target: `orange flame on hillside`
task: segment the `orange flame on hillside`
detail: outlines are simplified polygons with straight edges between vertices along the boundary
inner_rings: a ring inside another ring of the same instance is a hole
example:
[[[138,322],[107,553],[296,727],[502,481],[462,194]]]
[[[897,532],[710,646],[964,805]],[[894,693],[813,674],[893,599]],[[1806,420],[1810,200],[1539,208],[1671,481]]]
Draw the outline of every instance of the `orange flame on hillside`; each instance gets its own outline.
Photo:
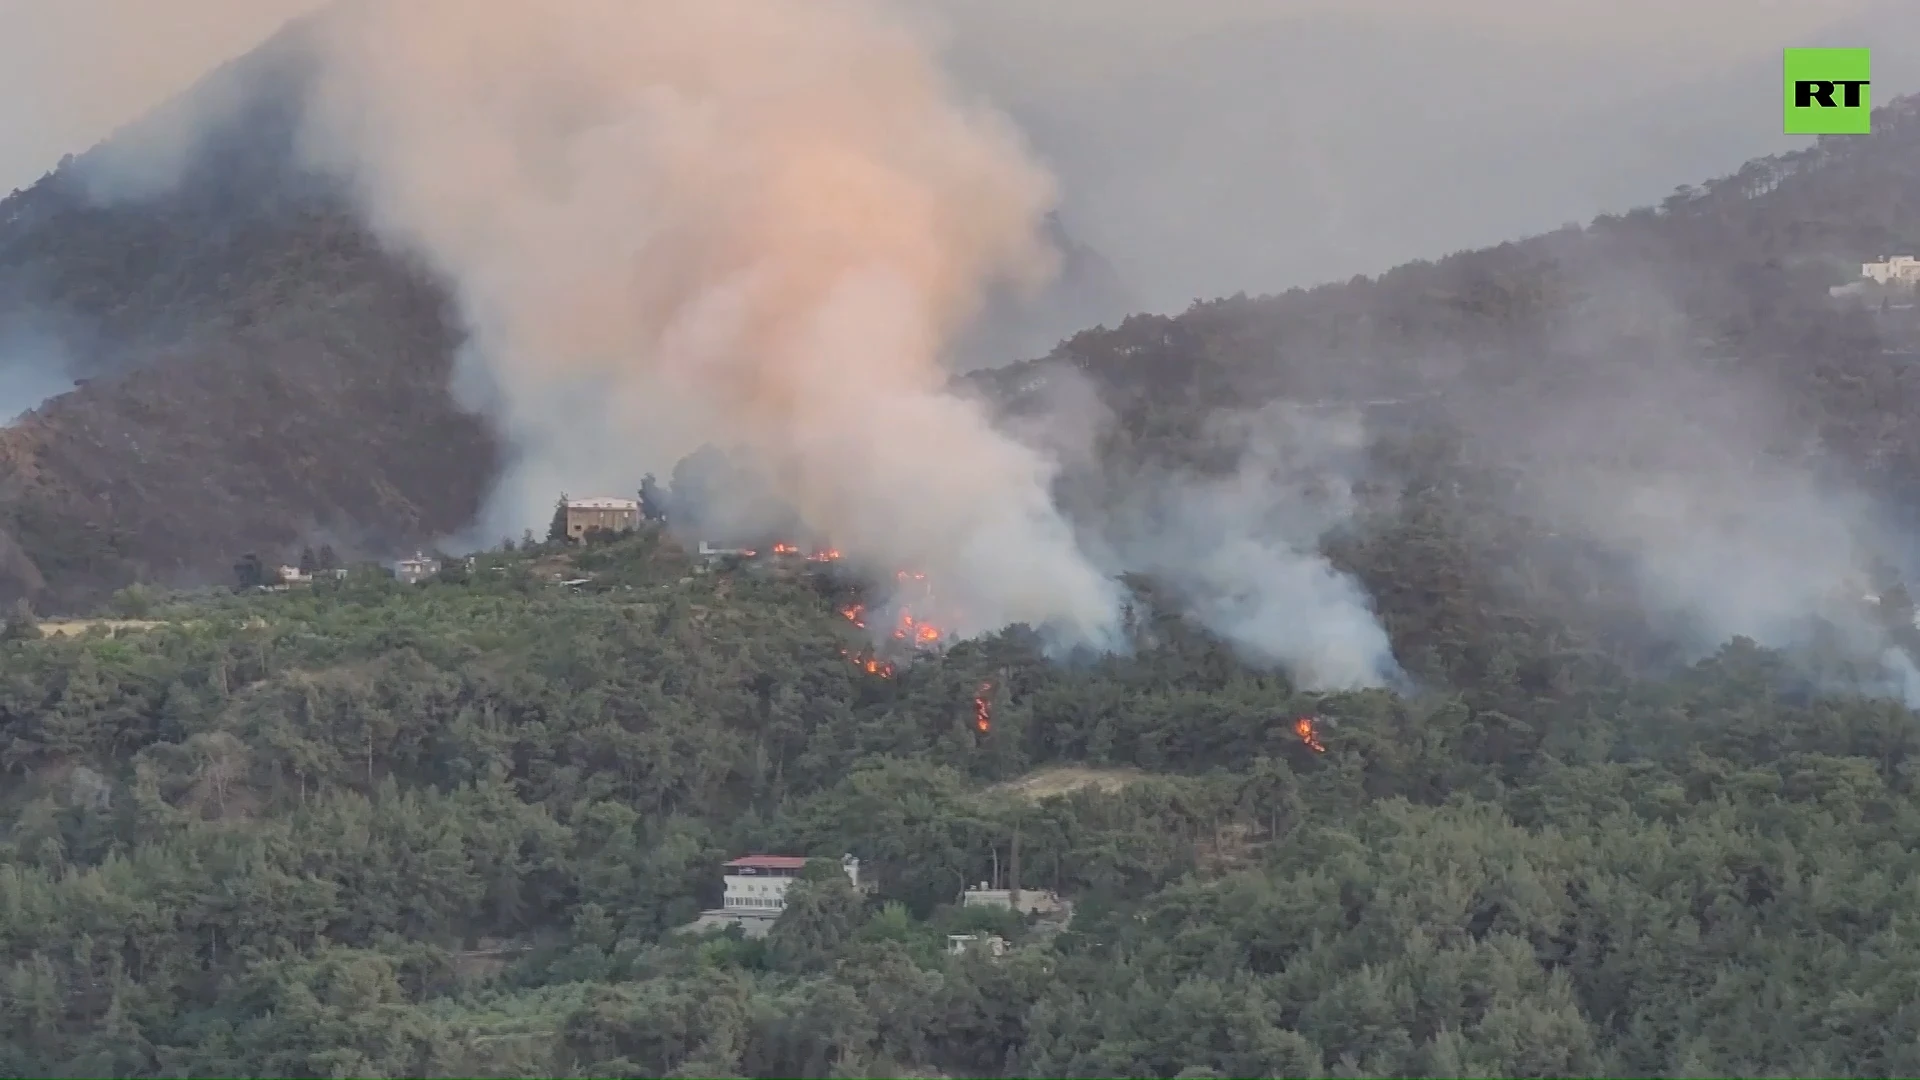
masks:
[[[890,635],[892,639],[906,643],[917,649],[929,649],[937,647],[947,636],[947,631],[915,615],[910,607],[902,606]],[[839,614],[860,629],[867,628],[867,609],[864,603],[855,603],[839,609]],[[898,582],[920,582],[930,599],[931,590],[923,586],[928,577],[923,573],[900,571],[895,575]],[[837,559],[838,551],[826,553]]]
[[[944,637],[943,631],[933,625],[916,620],[910,610],[902,609],[898,624],[892,633],[893,639],[910,642],[917,647],[924,647],[936,644]]]
[[[1312,718],[1302,717],[1293,722],[1294,732],[1309,749],[1316,753],[1325,753],[1327,748],[1319,739],[1316,723]]]
[[[869,674],[884,678],[891,678],[896,670],[891,662],[883,660],[870,653],[854,653],[848,650],[841,650],[843,656],[847,657],[854,665]]]
[[[805,561],[822,563],[839,561],[843,554],[836,548],[821,548],[809,550],[795,543],[784,541],[780,541],[773,544],[766,552],[769,556],[790,558],[803,557]],[[751,549],[740,553],[745,557],[751,558],[760,553]]]
[[[990,681],[981,684],[974,699],[974,725],[977,731],[984,734],[991,732],[991,705],[990,696],[994,686]]]

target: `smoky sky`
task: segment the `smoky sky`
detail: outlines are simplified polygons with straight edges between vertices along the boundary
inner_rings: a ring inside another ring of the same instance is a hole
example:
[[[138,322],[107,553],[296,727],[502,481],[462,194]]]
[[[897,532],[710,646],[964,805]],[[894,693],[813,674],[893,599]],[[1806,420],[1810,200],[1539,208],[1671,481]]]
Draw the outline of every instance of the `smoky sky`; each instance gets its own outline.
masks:
[[[1198,297],[1277,291],[1496,242],[1647,201],[1796,142],[1778,130],[1778,48],[1790,45],[1872,45],[1877,99],[1920,88],[1920,7],[1894,0],[1607,0],[1046,0],[901,0],[942,26],[946,56],[968,87],[1014,114],[1060,181],[1062,217],[1076,237],[1108,256],[1143,307],[1171,311]],[[0,191],[28,184],[66,153],[81,151],[319,3],[315,0],[172,0],[164,5],[95,0],[0,0]],[[522,0],[473,0],[476,8],[517,6]]]
[[[1195,297],[1278,291],[1512,238],[1644,202],[1795,143],[1778,132],[1778,51],[1783,45],[1872,45],[1878,101],[1915,87],[1920,23],[1910,4],[1860,0],[1807,3],[1319,0],[1049,0],[835,0],[783,8],[774,0],[656,1],[641,14],[612,0],[572,0],[554,9],[510,0],[355,4],[321,39],[326,65],[305,147],[319,167],[347,178],[381,238],[424,257],[451,281],[472,339],[455,390],[498,423],[516,457],[482,524],[496,536],[543,513],[556,489],[622,491],[718,433],[745,445],[794,498],[806,522],[879,566],[916,565],[957,586],[967,633],[1025,620],[1078,645],[1110,638],[1120,598],[1047,496],[1059,461],[995,430],[982,410],[942,391],[941,355],[994,283],[1042,283],[1041,215],[1056,209],[1070,236],[1105,256],[1143,307],[1176,310]],[[1229,480],[1167,479],[1143,500],[1121,561],[1176,577],[1201,619],[1244,649],[1328,688],[1375,684],[1394,675],[1384,636],[1359,588],[1314,553],[1349,510],[1347,468],[1302,448],[1365,444],[1359,427],[1299,443],[1271,436],[1289,425],[1261,414]],[[154,6],[0,3],[0,156],[14,185],[136,118],[317,3],[204,1]],[[1813,601],[1751,586],[1838,544],[1818,530],[1787,545],[1750,521],[1749,500],[1812,504],[1818,485],[1781,469],[1757,478],[1729,471],[1710,489],[1743,493],[1732,508],[1705,505],[1692,488],[1583,474],[1580,488],[1621,494],[1605,525],[1571,522],[1641,563],[1649,592],[1707,580],[1687,538],[1711,528],[1746,539],[1744,574],[1680,604],[1724,633],[1798,614]],[[142,144],[140,185],[163,183],[170,157]],[[1338,649],[1296,629],[1340,625]],[[1855,567],[1840,557],[1827,584],[1845,585]]]

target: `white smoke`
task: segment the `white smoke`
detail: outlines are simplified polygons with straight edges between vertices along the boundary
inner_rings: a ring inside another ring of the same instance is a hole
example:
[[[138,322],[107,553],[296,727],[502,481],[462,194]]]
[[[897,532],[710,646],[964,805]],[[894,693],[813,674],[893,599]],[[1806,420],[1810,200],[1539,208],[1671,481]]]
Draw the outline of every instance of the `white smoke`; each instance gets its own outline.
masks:
[[[1232,457],[1232,468],[1214,476],[1167,474],[1145,480],[1128,510],[1116,517],[1112,534],[1115,556],[1129,569],[1145,572],[1169,584],[1190,616],[1226,641],[1249,663],[1280,666],[1302,687],[1313,690],[1348,690],[1389,685],[1402,679],[1388,636],[1360,582],[1333,565],[1321,550],[1326,538],[1352,522],[1359,508],[1353,485],[1364,469],[1369,439],[1358,414],[1323,412],[1280,401],[1254,412],[1218,414],[1211,419],[1212,450]]]
[[[1105,643],[1117,624],[1117,588],[1082,557],[1048,494],[1055,463],[993,429],[981,407],[946,392],[941,353],[994,283],[1042,284],[1054,267],[1038,230],[1054,191],[998,116],[960,101],[932,64],[915,28],[860,0],[572,0],[560,5],[415,0],[345,6],[316,25],[322,67],[304,141],[313,163],[348,179],[377,232],[425,259],[451,282],[470,335],[456,390],[497,421],[516,456],[476,534],[491,537],[545,520],[556,494],[625,493],[703,443],[747,447],[809,527],[876,571],[906,566],[927,572],[969,612],[962,635],[1025,621],[1071,642]]]

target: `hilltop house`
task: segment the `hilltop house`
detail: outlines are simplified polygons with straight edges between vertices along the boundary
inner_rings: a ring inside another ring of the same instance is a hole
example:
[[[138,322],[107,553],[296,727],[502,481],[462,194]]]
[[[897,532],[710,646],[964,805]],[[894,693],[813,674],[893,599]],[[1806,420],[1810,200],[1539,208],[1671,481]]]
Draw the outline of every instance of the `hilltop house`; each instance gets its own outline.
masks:
[[[1882,261],[1861,264],[1861,277],[1845,284],[1829,287],[1829,296],[1836,298],[1854,298],[1871,302],[1877,299],[1888,308],[1910,308],[1915,288],[1920,288],[1920,258],[1903,255],[1890,257]]]
[[[414,557],[400,560],[394,565],[394,577],[403,584],[415,584],[433,577],[439,572],[440,566],[438,560],[417,552]]]
[[[615,498],[590,498],[586,499],[568,499],[564,504],[564,520],[566,536],[570,541],[581,541],[590,531],[625,532],[638,529],[641,518],[641,508],[638,500]]]
[[[811,860],[805,857],[756,855],[737,858],[723,865],[723,902],[720,908],[703,911],[699,920],[682,929],[698,931],[734,925],[742,927],[748,937],[765,937],[786,905],[785,896],[792,883]],[[841,868],[855,888],[860,888],[859,859],[849,854],[841,858]]]
[[[1882,261],[1862,264],[1862,277],[1883,285],[1920,285],[1920,258],[1903,255],[1889,257]]]

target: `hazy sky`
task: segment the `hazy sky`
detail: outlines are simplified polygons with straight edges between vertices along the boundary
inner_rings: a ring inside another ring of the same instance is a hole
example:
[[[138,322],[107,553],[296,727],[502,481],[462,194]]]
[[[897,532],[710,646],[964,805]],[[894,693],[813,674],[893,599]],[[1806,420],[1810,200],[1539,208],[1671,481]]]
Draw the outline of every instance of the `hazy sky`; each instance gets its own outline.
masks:
[[[1194,296],[1266,291],[1364,272],[1616,210],[1792,144],[1778,133],[1777,49],[1790,44],[1875,45],[1876,98],[1920,88],[1920,2],[1897,0],[904,0],[940,12],[951,23],[950,55],[968,83],[993,95],[1020,119],[1065,184],[1068,228],[1108,255],[1148,305],[1178,308]],[[66,153],[80,151],[222,61],[242,52],[318,0],[0,0],[0,192],[30,183]],[[1692,87],[1680,99],[1660,97],[1670,87]]]

